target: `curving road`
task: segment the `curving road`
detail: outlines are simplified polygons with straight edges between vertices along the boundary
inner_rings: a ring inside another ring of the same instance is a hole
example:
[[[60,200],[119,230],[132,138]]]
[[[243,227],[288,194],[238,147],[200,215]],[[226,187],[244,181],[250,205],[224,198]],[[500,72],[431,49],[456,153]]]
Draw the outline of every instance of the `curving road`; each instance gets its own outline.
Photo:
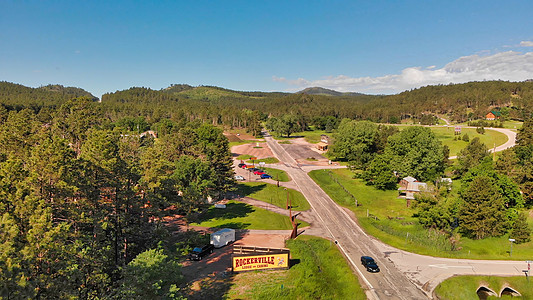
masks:
[[[527,264],[522,261],[486,261],[439,258],[415,254],[400,250],[385,244],[366,234],[349,214],[338,205],[308,176],[306,171],[296,161],[280,144],[265,132],[265,138],[274,155],[285,165],[279,167],[288,172],[294,183],[310,203],[317,219],[325,230],[326,236],[334,240],[362,281],[369,299],[423,299],[432,298],[433,289],[443,280],[454,275],[523,275],[522,270],[527,269]],[[370,255],[376,259],[381,269],[380,273],[372,274],[367,272],[361,265],[359,261],[361,255]]]
[[[491,130],[492,130],[500,132],[506,135],[508,139],[506,143],[503,144],[498,146],[493,149],[489,149],[489,152],[499,152],[512,147],[516,145],[516,137],[517,133],[509,129],[501,128],[494,128],[490,127],[492,128],[486,128],[484,129]],[[455,159],[458,157],[456,156],[452,156],[448,158],[451,159]],[[475,127],[463,127],[466,128],[477,128]]]

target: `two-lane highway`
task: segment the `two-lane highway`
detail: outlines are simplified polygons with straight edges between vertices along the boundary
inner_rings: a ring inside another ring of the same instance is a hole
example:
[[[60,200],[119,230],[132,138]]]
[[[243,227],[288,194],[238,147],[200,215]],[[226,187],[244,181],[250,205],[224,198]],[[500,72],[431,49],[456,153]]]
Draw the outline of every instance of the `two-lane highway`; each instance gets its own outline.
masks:
[[[367,236],[342,208],[335,204],[331,198],[302,170],[298,164],[273,138],[266,134],[265,138],[274,155],[290,169],[290,175],[310,204],[320,220],[324,228],[326,228],[332,240],[336,241],[339,248],[350,262],[367,288],[367,295],[369,299],[425,299],[429,297],[419,289],[388,260],[384,258],[382,253],[374,244],[371,237]],[[374,257],[382,270],[378,273],[368,273],[359,261],[362,255],[368,255]]]

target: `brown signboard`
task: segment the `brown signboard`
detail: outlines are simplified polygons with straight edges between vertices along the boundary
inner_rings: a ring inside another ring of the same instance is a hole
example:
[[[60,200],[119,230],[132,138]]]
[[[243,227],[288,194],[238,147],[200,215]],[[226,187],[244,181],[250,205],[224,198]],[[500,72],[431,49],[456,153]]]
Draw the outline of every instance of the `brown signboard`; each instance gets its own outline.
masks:
[[[287,269],[289,266],[289,253],[280,253],[276,254],[255,255],[245,256],[233,256],[233,271],[236,272],[257,270],[270,269]]]

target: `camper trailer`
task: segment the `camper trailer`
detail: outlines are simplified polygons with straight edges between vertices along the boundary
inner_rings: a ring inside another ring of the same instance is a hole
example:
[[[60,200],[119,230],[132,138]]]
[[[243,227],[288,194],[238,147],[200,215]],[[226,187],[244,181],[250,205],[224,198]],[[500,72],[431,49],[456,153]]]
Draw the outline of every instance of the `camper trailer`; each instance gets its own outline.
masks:
[[[225,228],[211,234],[210,243],[214,245],[215,248],[219,248],[227,245],[230,243],[235,241],[235,229]]]

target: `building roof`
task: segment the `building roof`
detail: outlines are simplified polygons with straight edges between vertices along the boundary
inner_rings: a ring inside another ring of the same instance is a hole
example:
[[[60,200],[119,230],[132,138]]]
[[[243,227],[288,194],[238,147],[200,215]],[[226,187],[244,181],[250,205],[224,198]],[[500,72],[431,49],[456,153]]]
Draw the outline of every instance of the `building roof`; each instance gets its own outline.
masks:
[[[491,113],[498,117],[501,116],[501,112],[499,111],[492,110]]]
[[[427,190],[427,184],[423,182],[409,182],[407,186],[408,187],[402,187],[398,188],[399,191],[414,192],[419,192]]]
[[[415,182],[417,181],[416,178],[409,176],[406,177],[402,179],[408,182]]]

